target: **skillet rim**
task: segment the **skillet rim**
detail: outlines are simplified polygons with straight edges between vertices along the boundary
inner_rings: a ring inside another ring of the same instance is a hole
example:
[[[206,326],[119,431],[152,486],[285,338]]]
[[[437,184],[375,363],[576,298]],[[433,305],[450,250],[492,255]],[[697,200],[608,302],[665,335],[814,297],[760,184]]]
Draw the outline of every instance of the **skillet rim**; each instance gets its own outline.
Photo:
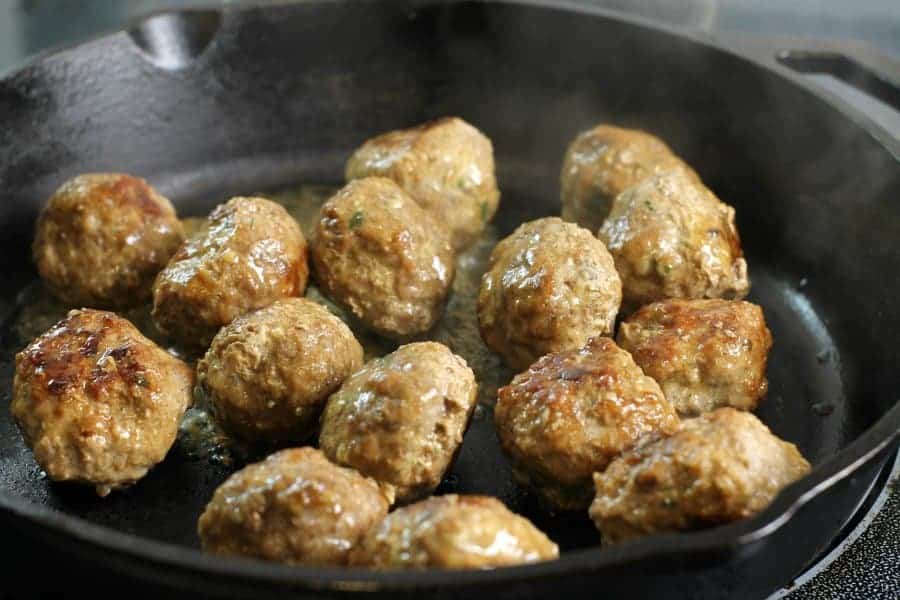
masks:
[[[333,591],[408,591],[425,586],[454,588],[491,584],[520,582],[642,561],[653,561],[675,556],[731,553],[763,539],[781,527],[808,502],[888,450],[900,437],[900,399],[872,425],[850,444],[814,468],[807,476],[785,488],[765,510],[750,518],[708,530],[650,536],[610,547],[596,547],[566,552],[558,560],[490,570],[449,571],[445,570],[375,572],[359,568],[290,566],[250,559],[213,556],[194,549],[124,533],[26,500],[0,488],[0,509],[50,534],[63,535],[68,540],[139,562],[146,568],[165,567],[167,573],[186,576],[215,575],[220,581],[237,580]],[[485,3],[542,8],[604,18],[658,34],[673,36],[760,68],[822,101],[869,135],[900,163],[900,140],[833,93],[816,86],[788,68],[730,48],[697,31],[683,27],[668,25],[601,7],[587,6],[568,0],[478,0]],[[0,74],[0,83],[8,82],[53,57],[57,57],[104,38],[117,35],[156,15],[211,11],[225,15],[254,9],[298,4],[303,0],[253,0],[236,5],[216,7],[192,3],[175,8],[157,10],[130,20],[118,29],[106,31],[81,41],[41,52],[17,67]],[[413,8],[459,3],[463,0],[410,0]],[[318,0],[327,4],[341,0]]]

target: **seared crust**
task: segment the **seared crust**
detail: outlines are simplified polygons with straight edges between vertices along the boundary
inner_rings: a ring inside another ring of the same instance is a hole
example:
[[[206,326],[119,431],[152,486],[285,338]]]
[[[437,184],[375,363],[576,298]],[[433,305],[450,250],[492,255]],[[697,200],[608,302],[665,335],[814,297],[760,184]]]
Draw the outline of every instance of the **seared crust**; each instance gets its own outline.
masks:
[[[323,205],[312,242],[312,258],[318,284],[336,302],[345,307],[366,326],[387,337],[402,339],[429,331],[441,316],[455,273],[454,253],[446,237],[429,215],[392,181],[381,177],[370,177],[350,182]]]
[[[610,338],[598,337],[592,339],[582,348],[544,356],[523,373],[516,376],[509,385],[499,390],[494,419],[503,450],[511,458],[515,479],[535,490],[546,504],[555,509],[576,510],[588,508],[592,497],[591,474],[604,469],[620,453],[658,436],[670,434],[677,430],[679,421],[674,409],[655,382],[644,374],[628,353],[620,349]]]
[[[620,325],[617,341],[621,347],[630,352],[639,366],[659,383],[664,393],[682,416],[692,416],[723,406],[730,406],[744,410],[753,410],[767,391],[766,365],[772,339],[760,307],[747,302],[716,299],[702,300],[673,300],[661,301],[641,308]]]
[[[459,118],[447,117],[402,130],[395,130],[370,139],[354,152],[346,166],[346,180],[372,176],[382,176],[392,179],[441,225],[447,228],[453,248],[460,249],[476,238],[497,211],[500,195],[496,182],[492,143],[479,130]]]
[[[577,135],[569,146],[565,155],[561,175],[562,218],[594,231],[599,228],[609,213],[616,196],[649,176],[670,171],[679,171],[695,181],[701,180],[689,166],[676,156],[662,140],[644,131],[601,125]]]
[[[287,298],[276,301],[267,307],[236,319],[221,329],[204,357],[197,365],[198,382],[211,404],[217,420],[228,430],[249,441],[279,442],[288,441],[301,442],[315,433],[321,412],[328,397],[352,373],[363,365],[363,349],[345,324],[320,304],[301,298]]]
[[[323,452],[334,462],[356,468],[362,473],[395,487],[399,503],[410,502],[429,494],[436,488],[459,447],[475,404],[477,388],[474,374],[463,359],[455,355],[443,345],[435,342],[421,342],[405,345],[385,357],[371,361],[345,381],[341,388],[329,398],[323,416],[319,444]]]
[[[239,316],[268,305],[279,298],[302,295],[307,284],[308,274],[306,242],[298,225],[280,205],[262,198],[236,197],[215,208],[210,215],[208,225],[180,247],[164,270],[159,273],[154,285],[153,318],[158,327],[185,347],[192,349],[206,349],[219,329]]]
[[[128,321],[110,312],[84,309],[70,311],[67,316],[17,355],[11,411],[37,461],[52,480],[86,483],[95,486],[99,495],[104,496],[111,490],[133,484],[164,458],[175,440],[180,418],[191,402],[193,371],[146,338]]]
[[[701,183],[679,172],[669,172],[646,179],[617,196],[610,214],[597,234],[613,255],[622,282],[624,303],[634,307],[665,298],[716,298],[741,299],[748,293],[750,284],[735,222],[735,209],[723,203]]]
[[[384,518],[388,509],[388,502],[375,482],[350,469],[339,467],[331,463],[317,450],[310,448],[284,450],[271,455],[266,460],[248,466],[229,477],[217,490],[198,521],[198,531],[204,551],[221,555],[249,557],[291,564],[318,565],[346,565],[350,551],[364,533]]]
[[[629,452],[612,462],[604,472],[595,474],[596,496],[589,513],[602,534],[604,543],[612,543],[653,533],[710,527],[750,516],[764,509],[783,487],[807,474],[811,467],[793,444],[778,439],[754,415],[727,407],[685,421],[677,434]]]
[[[445,495],[430,498],[415,504],[395,510],[365,536],[351,554],[351,564],[382,570],[391,569],[421,569],[430,568],[453,569],[493,568],[558,558],[558,547],[528,520],[510,511],[494,497]]]
[[[51,197],[38,218],[32,250],[35,264],[39,273],[54,294],[70,305],[109,308],[132,306],[149,298],[153,280],[182,242],[184,237],[182,227],[169,200],[159,194],[143,179],[123,174],[84,174],[67,181]]]

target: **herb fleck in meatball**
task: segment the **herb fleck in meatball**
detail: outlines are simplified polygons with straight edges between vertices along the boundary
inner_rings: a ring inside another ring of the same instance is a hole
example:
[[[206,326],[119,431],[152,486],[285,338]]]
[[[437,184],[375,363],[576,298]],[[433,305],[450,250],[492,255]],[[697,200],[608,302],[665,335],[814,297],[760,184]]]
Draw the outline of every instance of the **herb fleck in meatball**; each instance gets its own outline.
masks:
[[[199,384],[209,399],[217,420],[228,430],[247,440],[269,442],[302,441],[315,433],[321,412],[326,400],[350,374],[363,366],[363,349],[346,325],[323,306],[303,298],[286,298],[275,302],[269,306],[236,319],[221,329],[197,369]]]
[[[680,420],[655,381],[645,375],[628,354],[608,338],[598,337],[590,340],[584,347],[545,356],[512,380],[511,384],[499,390],[494,415],[496,428],[504,451],[511,459],[515,478],[535,491],[550,508],[564,510],[581,510],[587,508],[592,498],[592,474],[601,471],[619,454],[641,443],[676,431]]]
[[[487,346],[502,357],[511,368],[523,369],[543,355],[581,346],[591,337],[611,334],[621,300],[621,284],[611,256],[602,243],[587,230],[552,216],[525,223],[498,244],[491,255],[489,268],[482,279],[477,308],[480,332]]]
[[[500,196],[495,177],[492,143],[479,130],[459,118],[449,117],[426,123],[409,129],[392,131],[370,139],[354,152],[346,166],[346,176],[348,180],[371,176],[383,176],[394,180],[424,209],[433,215],[436,221],[449,230],[452,245],[457,249],[464,247],[476,238],[497,211]]]
[[[596,496],[589,513],[602,534],[604,543],[612,543],[653,533],[705,528],[751,516],[765,508],[782,488],[805,475],[811,468],[795,446],[776,437],[753,414],[726,407],[686,420],[677,434],[626,453],[611,463],[606,470],[595,475]]]
[[[144,476],[150,468],[162,461],[175,441],[180,418],[191,402],[193,371],[147,339],[128,321],[110,312],[84,309],[70,311],[67,316],[17,354],[11,411],[36,459],[52,480],[85,483],[95,487],[99,495],[106,496],[111,490],[129,486]]]
[[[382,570],[439,568],[444,569],[481,569],[558,559],[558,547],[528,520],[510,511],[499,501],[493,497],[445,495],[429,498],[418,503],[395,510],[378,525],[367,533],[351,555],[351,564]]]
[[[716,299],[700,300],[671,299],[644,306],[620,325],[617,340],[620,346],[630,352],[639,366],[659,383],[664,393],[682,416],[692,416],[724,406],[752,411],[767,391],[766,362],[772,339],[760,307],[747,302]]]
[[[236,197],[217,207],[210,215],[208,225],[181,246],[164,270],[159,273],[154,285],[153,318],[158,327],[185,347],[194,350],[206,349],[219,329],[237,317],[270,304],[279,298],[302,295],[307,283],[308,274],[306,242],[297,223],[280,205],[262,198]]]
[[[170,202],[142,179],[122,174],[84,174],[71,179],[55,192],[39,216],[32,251],[38,272],[56,296],[71,305],[101,307],[124,307],[138,304],[149,298],[154,277],[166,264],[183,240],[182,227]]]
[[[421,342],[405,345],[383,358],[373,360],[346,380],[339,390],[329,398],[323,416],[319,444],[324,453],[336,463],[354,467],[364,474],[395,487],[398,501],[405,503],[421,498],[436,489],[460,445],[475,403],[477,387],[473,373],[464,360],[439,343]]]
[[[198,522],[198,531],[204,551],[221,555],[249,557],[291,564],[316,565],[343,565],[347,563],[349,553],[367,531],[379,523],[387,513],[389,503],[376,483],[351,469],[339,467],[331,463],[317,450],[310,448],[281,450],[261,462],[248,466],[229,477],[217,490]]]

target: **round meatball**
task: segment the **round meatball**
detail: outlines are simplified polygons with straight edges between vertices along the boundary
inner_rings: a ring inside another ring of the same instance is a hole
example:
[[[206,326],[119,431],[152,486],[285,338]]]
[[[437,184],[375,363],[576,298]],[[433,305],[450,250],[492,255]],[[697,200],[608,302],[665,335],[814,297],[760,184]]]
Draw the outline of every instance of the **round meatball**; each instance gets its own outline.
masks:
[[[263,461],[246,467],[229,477],[217,490],[198,521],[198,532],[204,551],[221,555],[249,557],[291,564],[314,565],[346,565],[351,550],[368,530],[377,525],[387,514],[389,502],[376,482],[352,470],[334,465],[317,450],[308,447],[279,451]]]
[[[659,383],[666,397],[675,407],[681,416],[692,416],[724,406],[752,411],[767,391],[766,362],[773,341],[760,307],[747,302],[717,299],[697,300],[663,300],[644,307],[629,317],[619,328],[617,339],[620,346],[631,353],[635,361],[645,372]]]
[[[514,478],[533,489],[549,508],[561,510],[584,510],[592,499],[592,473],[603,470],[620,453],[656,437],[673,433],[678,429],[679,420],[674,409],[655,381],[645,375],[628,354],[608,338],[598,337],[592,339],[582,348],[545,356],[499,391],[494,417],[502,448],[512,461]]]
[[[372,176],[383,176],[394,180],[424,209],[433,215],[436,221],[449,229],[452,246],[457,249],[466,246],[478,236],[497,211],[500,195],[496,182],[492,143],[479,130],[459,118],[449,117],[426,123],[409,129],[392,131],[368,140],[353,153],[346,166],[346,180]]]
[[[346,380],[339,390],[329,398],[323,415],[319,446],[328,457],[337,463],[355,468],[364,474],[395,488],[398,502],[405,503],[418,499],[434,491],[458,450],[475,404],[477,388],[474,375],[463,359],[455,355],[444,345],[432,341],[405,345],[385,357],[373,360]]]
[[[214,209],[205,227],[180,247],[164,270],[159,273],[153,288],[153,319],[161,331],[177,340],[184,347],[194,350],[207,348],[219,329],[237,317],[270,304],[278,298],[303,295],[308,277],[306,242],[297,223],[280,205],[262,198],[236,197]]]
[[[604,543],[613,543],[648,534],[709,527],[747,517],[764,509],[782,488],[806,474],[811,468],[795,446],[779,439],[754,415],[726,407],[686,420],[678,434],[631,451],[612,462],[605,471],[595,474],[596,495],[589,513],[602,534]]]
[[[558,558],[558,546],[528,520],[510,511],[499,501],[493,497],[445,495],[430,498],[415,504],[394,511],[365,535],[351,554],[351,564],[379,569],[481,569],[514,565]]]
[[[672,152],[670,148],[658,138],[644,131],[604,125],[600,125],[577,136],[567,148],[561,174],[561,189],[562,217],[592,231],[596,231],[610,212],[613,201],[620,193],[652,175],[677,170],[696,182],[700,181],[696,173]]]
[[[378,176],[350,182],[322,206],[312,241],[312,260],[319,286],[336,302],[347,309],[366,326],[384,336],[401,339],[428,331],[441,316],[455,272],[454,255],[445,235],[433,220],[392,181]]]
[[[267,307],[236,319],[221,329],[197,367],[198,383],[208,399],[218,422],[226,429],[249,441],[277,442],[302,441],[315,433],[321,412],[327,398],[352,373],[363,365],[363,349],[347,326],[320,304],[301,298],[285,298]]]
[[[681,173],[671,172],[648,178],[616,197],[611,213],[597,234],[612,254],[622,282],[624,302],[635,307],[665,298],[742,298],[750,291],[747,269],[735,224],[735,210],[723,203],[703,185]]]
[[[491,255],[489,267],[482,279],[477,306],[480,332],[487,346],[502,356],[505,362],[514,369],[524,369],[542,355],[581,346],[591,337],[611,334],[622,297],[621,284],[611,256],[603,244],[587,230],[552,216],[525,223],[497,245]]]
[[[63,184],[49,200],[38,218],[33,248],[33,256],[38,272],[53,293],[66,303],[83,306],[119,308],[139,304],[149,298],[154,277],[166,264],[183,240],[182,226],[169,200],[159,194],[143,179],[121,174],[84,174],[76,177]]]
[[[135,483],[152,467],[163,460],[175,440],[181,416],[191,403],[194,371],[146,338],[128,321],[110,312],[84,309],[70,311],[67,316],[17,354],[11,411],[37,461],[53,481],[72,481],[93,485],[100,496]]]

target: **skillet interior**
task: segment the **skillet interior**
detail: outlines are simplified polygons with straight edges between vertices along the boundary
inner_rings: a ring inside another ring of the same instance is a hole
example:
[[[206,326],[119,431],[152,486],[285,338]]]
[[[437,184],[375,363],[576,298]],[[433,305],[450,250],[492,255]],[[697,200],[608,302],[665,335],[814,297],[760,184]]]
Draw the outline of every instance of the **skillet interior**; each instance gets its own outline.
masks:
[[[43,60],[0,83],[0,225],[5,283],[0,307],[12,312],[21,289],[34,278],[27,251],[34,215],[47,195],[65,178],[83,171],[122,170],[146,176],[188,214],[200,214],[228,195],[307,182],[339,182],[344,158],[360,141],[375,133],[446,114],[457,114],[478,125],[494,141],[503,196],[498,226],[503,234],[524,219],[558,212],[558,171],[565,145],[576,132],[602,120],[650,129],[668,141],[736,211],[753,280],[751,299],[764,306],[775,341],[769,369],[770,392],[758,414],[777,434],[796,443],[815,466],[838,452],[896,402],[898,350],[891,334],[900,328],[894,302],[900,287],[893,274],[900,270],[899,170],[895,158],[862,129],[812,94],[735,57],[678,38],[610,19],[531,7],[471,4],[375,6],[316,3],[168,19],[170,36],[187,38],[181,63],[147,42],[147,29],[117,34]],[[102,501],[83,490],[48,484],[24,447],[7,413],[13,358],[7,352],[0,365],[0,490],[123,531],[195,548],[195,517],[228,470],[179,451],[131,490]],[[597,539],[585,518],[549,519],[513,485],[487,415],[474,423],[444,491],[491,493],[532,518],[566,549],[594,544]],[[218,29],[212,43],[193,59],[210,32]],[[3,347],[13,342],[5,330]]]

